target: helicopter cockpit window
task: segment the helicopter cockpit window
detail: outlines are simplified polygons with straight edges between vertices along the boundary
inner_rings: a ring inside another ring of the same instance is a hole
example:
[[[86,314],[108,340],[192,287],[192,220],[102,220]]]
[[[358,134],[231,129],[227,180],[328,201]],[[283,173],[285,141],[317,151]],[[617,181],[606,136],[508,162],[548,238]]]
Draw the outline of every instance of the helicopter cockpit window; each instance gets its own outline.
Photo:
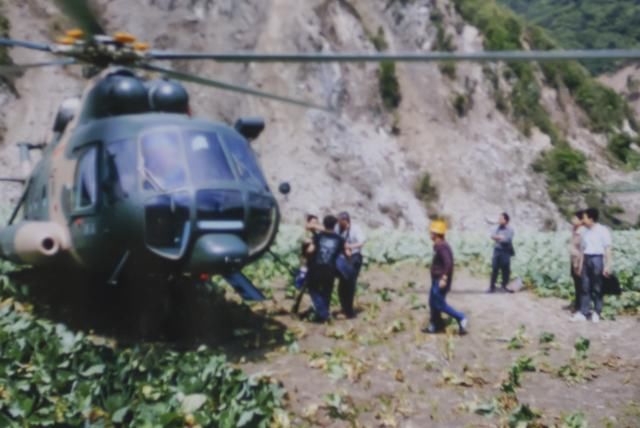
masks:
[[[177,132],[165,131],[158,131],[150,133],[144,135],[141,140],[141,148],[142,158],[140,168],[140,172],[143,177],[143,188],[146,190],[167,191],[175,190],[187,186],[188,181],[186,168],[182,149],[180,136]]]
[[[212,180],[234,180],[234,176],[221,145],[217,135],[213,133],[193,132],[186,132],[184,135],[189,166],[194,185],[198,186],[205,185]]]
[[[244,182],[253,184],[266,190],[268,188],[266,180],[263,175],[256,159],[249,145],[245,140],[238,138],[229,136],[225,136],[226,146],[231,156],[233,165],[237,173],[239,179]]]
[[[104,183],[106,186],[106,192],[110,199],[115,200],[121,199],[135,190],[136,182],[136,156],[135,145],[128,140],[121,140],[106,145],[105,150],[105,172]]]
[[[75,197],[75,209],[84,209],[94,207],[97,201],[97,147],[91,147],[82,154],[77,167],[75,183],[76,196]]]

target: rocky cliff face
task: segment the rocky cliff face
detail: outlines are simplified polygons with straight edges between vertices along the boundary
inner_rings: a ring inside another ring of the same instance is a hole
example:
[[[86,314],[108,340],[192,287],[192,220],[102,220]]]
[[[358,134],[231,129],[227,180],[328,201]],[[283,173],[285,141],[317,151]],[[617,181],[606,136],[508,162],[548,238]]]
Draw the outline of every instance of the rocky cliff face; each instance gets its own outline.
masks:
[[[402,100],[396,109],[385,108],[380,95],[379,66],[372,64],[329,65],[176,63],[169,66],[218,79],[333,105],[340,112],[334,115],[189,85],[196,115],[229,122],[242,115],[263,115],[268,129],[254,144],[272,186],[286,180],[292,182],[293,192],[280,203],[287,222],[298,222],[306,211],[320,213],[348,209],[362,224],[424,229],[430,215],[445,215],[456,229],[484,227],[486,216],[493,218],[502,210],[510,211],[517,226],[539,228],[563,222],[548,194],[545,180],[529,167],[541,151],[550,147],[549,138],[536,130],[527,138],[496,106],[494,87],[487,75],[487,66],[458,63],[453,74],[436,64],[398,64],[396,71]],[[183,0],[97,0],[95,4],[108,31],[128,30],[158,48],[200,51],[328,52],[345,51],[373,51],[385,43],[390,51],[427,51],[442,42],[443,33],[458,50],[482,50],[482,36],[456,13],[449,1],[423,0],[405,1],[383,0]],[[84,84],[78,69],[54,70],[31,70],[15,82],[20,97],[0,96],[1,117],[6,129],[0,160],[3,171],[15,170],[18,154],[13,142],[45,139],[57,106],[64,97],[80,93]],[[68,27],[51,2],[44,0],[5,3],[4,14],[11,20],[11,36],[31,40],[50,40],[57,30]],[[605,177],[612,173],[601,151],[602,142],[578,122],[566,119],[573,141],[588,150],[591,166]],[[414,189],[427,173],[439,197],[431,197],[428,204],[418,198]],[[16,63],[42,59],[41,54],[14,49],[12,56]],[[580,114],[575,106],[563,107],[558,117],[574,117]],[[546,96],[550,105],[557,105],[558,94],[549,89]],[[5,199],[16,197],[16,192],[8,192]]]

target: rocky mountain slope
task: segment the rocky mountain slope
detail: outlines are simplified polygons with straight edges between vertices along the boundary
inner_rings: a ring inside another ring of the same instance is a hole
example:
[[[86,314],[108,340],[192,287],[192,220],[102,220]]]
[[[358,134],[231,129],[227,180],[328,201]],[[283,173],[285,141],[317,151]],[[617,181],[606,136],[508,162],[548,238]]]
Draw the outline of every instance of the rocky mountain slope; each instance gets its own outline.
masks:
[[[457,229],[485,227],[485,219],[505,209],[512,214],[515,224],[522,228],[554,227],[564,221],[547,176],[531,168],[544,150],[552,150],[555,140],[536,126],[517,118],[510,98],[500,99],[518,86],[505,65],[457,64],[397,64],[395,70],[371,64],[329,65],[176,63],[171,66],[226,81],[331,104],[340,111],[336,115],[298,108],[190,85],[193,111],[199,116],[231,122],[240,115],[263,115],[268,129],[254,145],[273,187],[285,180],[292,183],[293,192],[280,203],[287,222],[300,222],[303,213],[349,209],[358,220],[371,226],[388,226],[423,229],[432,215],[446,216]],[[241,2],[230,0],[96,0],[95,5],[108,31],[129,30],[158,48],[204,51],[324,52],[337,51],[426,51],[434,49],[480,50],[487,45],[482,33],[459,13],[465,1],[431,0],[249,0]],[[81,93],[84,84],[79,69],[57,70],[31,70],[15,80],[17,96],[6,90],[0,96],[0,129],[5,128],[0,156],[3,175],[17,169],[16,141],[45,139],[58,104],[67,96]],[[607,155],[607,136],[590,128],[589,119],[564,86],[551,87],[536,69],[533,81],[541,87],[540,102],[569,145],[585,154],[585,164],[595,182],[626,178],[626,172]],[[69,25],[48,0],[26,0],[22,2],[5,2],[1,12],[9,19],[11,37],[33,40],[49,40]],[[615,200],[608,198],[606,203],[623,205],[629,220],[635,222],[640,207],[633,198]],[[11,54],[16,63],[42,59],[42,54],[15,49]],[[18,189],[3,192],[5,202],[18,196]],[[626,119],[619,127],[634,135]],[[391,100],[381,97],[381,88],[391,93]],[[583,201],[565,198],[565,206]]]

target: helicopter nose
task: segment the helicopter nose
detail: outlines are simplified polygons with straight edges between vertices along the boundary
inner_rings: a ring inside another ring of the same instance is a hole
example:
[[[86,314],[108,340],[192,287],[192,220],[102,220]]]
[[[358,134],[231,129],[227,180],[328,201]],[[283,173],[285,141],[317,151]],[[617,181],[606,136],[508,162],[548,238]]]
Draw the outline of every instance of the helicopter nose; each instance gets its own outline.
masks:
[[[188,264],[188,270],[193,273],[201,273],[211,271],[214,267],[222,265],[228,266],[239,265],[247,259],[249,251],[246,243],[237,235],[229,234],[217,234],[208,234],[201,236],[196,240],[191,257]]]

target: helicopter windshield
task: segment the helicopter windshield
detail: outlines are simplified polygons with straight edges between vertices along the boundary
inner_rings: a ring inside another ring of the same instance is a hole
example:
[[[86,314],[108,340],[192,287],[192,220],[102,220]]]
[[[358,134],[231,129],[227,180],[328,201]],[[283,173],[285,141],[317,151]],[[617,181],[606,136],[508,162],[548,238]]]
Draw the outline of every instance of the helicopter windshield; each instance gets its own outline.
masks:
[[[267,184],[256,159],[247,142],[241,138],[224,133],[220,135],[214,132],[192,131],[174,131],[165,129],[144,133],[140,140],[140,149],[141,157],[138,164],[138,168],[144,190],[163,192],[172,191],[183,188],[191,184],[197,187],[208,187],[215,181],[241,181],[263,189],[267,189]]]
[[[207,133],[190,131],[183,134],[185,139],[187,157],[190,168],[190,172],[195,185],[200,186],[204,185],[212,180],[234,180],[234,175],[229,165],[217,135],[213,133]]]
[[[226,146],[230,154],[233,165],[241,181],[263,188],[267,189],[267,183],[255,157],[246,140],[231,136],[225,136]]]
[[[140,172],[143,177],[143,188],[146,190],[169,191],[181,188],[187,186],[187,175],[185,161],[181,147],[181,140],[178,132],[164,131],[158,131],[145,134],[141,139],[141,143],[142,161],[140,167]]]

